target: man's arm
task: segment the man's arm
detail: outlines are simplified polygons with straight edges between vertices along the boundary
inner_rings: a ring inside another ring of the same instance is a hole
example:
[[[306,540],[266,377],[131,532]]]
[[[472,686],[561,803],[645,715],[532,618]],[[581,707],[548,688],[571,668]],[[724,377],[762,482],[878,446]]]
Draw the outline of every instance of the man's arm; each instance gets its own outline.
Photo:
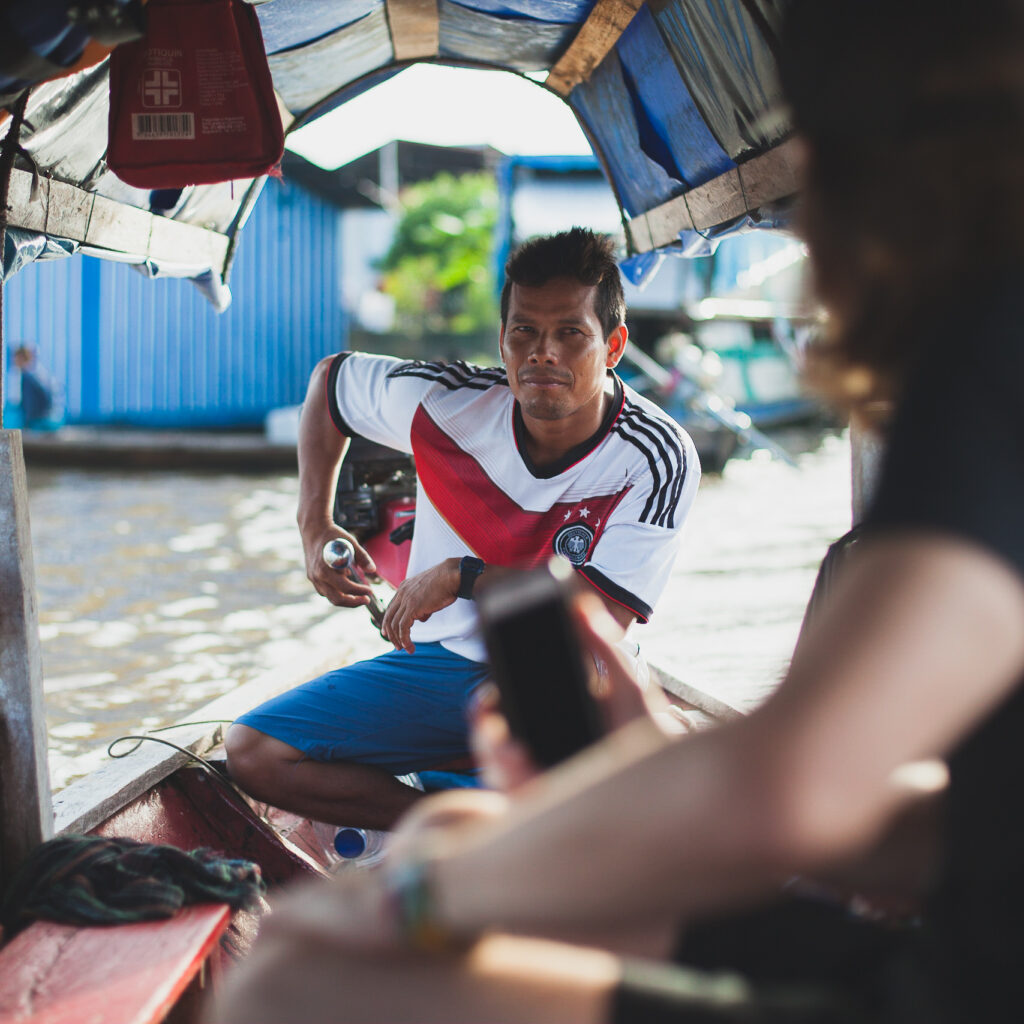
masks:
[[[460,581],[459,558],[448,558],[429,569],[404,581],[388,606],[382,627],[382,635],[394,644],[396,649],[415,650],[409,635],[414,621],[426,621],[432,613],[451,604],[456,600]],[[620,630],[614,640],[621,640],[636,617],[632,611],[606,597],[600,595]],[[486,566],[476,585],[483,586],[509,571],[506,567]]]
[[[352,579],[348,573],[329,568],[323,560],[323,547],[329,541],[339,537],[348,540],[354,548],[357,565],[364,571],[373,573],[377,570],[370,556],[349,533],[338,526],[333,519],[334,498],[341,464],[350,440],[340,432],[329,414],[327,402],[327,378],[334,356],[320,360],[312,373],[300,417],[298,437],[298,459],[299,493],[297,520],[303,546],[307,576],[317,591],[335,605],[353,607],[370,603],[371,588]]]

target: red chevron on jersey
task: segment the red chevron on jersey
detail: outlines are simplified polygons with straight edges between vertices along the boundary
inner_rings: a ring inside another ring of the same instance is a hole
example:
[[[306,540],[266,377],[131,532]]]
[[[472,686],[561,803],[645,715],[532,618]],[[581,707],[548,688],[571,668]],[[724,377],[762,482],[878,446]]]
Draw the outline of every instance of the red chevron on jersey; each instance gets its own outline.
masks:
[[[343,435],[359,434],[379,444],[415,454],[418,478],[416,526],[409,553],[409,576],[427,572],[442,563],[474,553],[490,564],[528,567],[541,563],[554,552],[564,556],[591,585],[644,622],[666,583],[680,542],[680,529],[701,475],[692,441],[671,418],[611,374],[608,380],[614,396],[598,431],[554,465],[537,468],[518,442],[522,430],[515,399],[503,368],[404,360],[353,352],[333,359],[327,387],[328,414]],[[447,649],[475,661],[486,660],[473,601],[456,600],[411,627],[414,643],[441,642]]]
[[[584,563],[588,551],[599,538],[611,513],[631,488],[574,502],[557,503],[541,513],[523,509],[493,482],[475,458],[463,451],[420,407],[413,418],[411,438],[420,483],[434,507],[469,547],[487,563],[508,566],[531,566],[541,563],[557,550],[577,565]]]

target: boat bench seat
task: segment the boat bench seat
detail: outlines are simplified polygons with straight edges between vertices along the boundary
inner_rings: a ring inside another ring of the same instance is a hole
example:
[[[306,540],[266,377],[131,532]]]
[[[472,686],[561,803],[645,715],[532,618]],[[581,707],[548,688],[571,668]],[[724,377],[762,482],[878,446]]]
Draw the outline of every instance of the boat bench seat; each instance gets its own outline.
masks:
[[[112,926],[78,927],[39,921],[14,937],[0,952],[0,1024],[155,1024],[166,1019],[173,1006],[175,1022],[194,1009],[204,977],[203,967],[231,920],[232,912],[226,904],[189,905],[171,919]],[[178,1001],[185,993],[196,998]]]

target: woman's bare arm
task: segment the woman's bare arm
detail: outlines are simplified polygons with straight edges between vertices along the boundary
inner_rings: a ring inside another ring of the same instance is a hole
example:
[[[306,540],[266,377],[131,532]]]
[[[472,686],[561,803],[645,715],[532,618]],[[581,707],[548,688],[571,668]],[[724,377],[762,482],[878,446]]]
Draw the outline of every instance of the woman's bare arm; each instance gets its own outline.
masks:
[[[1014,571],[979,548],[950,538],[917,536],[865,542],[840,579],[835,598],[801,644],[786,679],[773,699],[747,719],[674,743],[642,723],[541,779],[499,821],[473,833],[449,836],[450,848],[432,867],[437,911],[450,928],[470,933],[491,926],[551,935],[617,920],[649,919],[721,908],[769,889],[790,872],[816,870],[869,846],[907,799],[892,782],[894,770],[906,762],[945,754],[1012,689],[1024,668],[1024,584]]]

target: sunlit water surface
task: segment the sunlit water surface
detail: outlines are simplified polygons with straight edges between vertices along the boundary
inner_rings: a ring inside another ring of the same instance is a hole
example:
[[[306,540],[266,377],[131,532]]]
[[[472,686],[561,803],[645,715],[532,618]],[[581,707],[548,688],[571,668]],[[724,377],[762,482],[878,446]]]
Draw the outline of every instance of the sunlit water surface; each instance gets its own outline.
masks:
[[[286,681],[297,644],[311,629],[334,617],[341,638],[367,651],[385,649],[362,610],[336,611],[314,593],[305,578],[294,520],[297,484],[293,476],[264,476],[62,471],[29,468],[30,509],[41,628],[51,772],[55,789],[102,762],[111,739],[183,719],[208,701],[257,676],[278,670]],[[634,631],[650,660],[737,707],[750,708],[767,694],[785,668],[818,564],[828,544],[849,524],[849,450],[845,438],[827,435],[800,457],[798,470],[768,459],[732,460],[721,477],[706,477],[688,523],[684,551],[651,623]]]

